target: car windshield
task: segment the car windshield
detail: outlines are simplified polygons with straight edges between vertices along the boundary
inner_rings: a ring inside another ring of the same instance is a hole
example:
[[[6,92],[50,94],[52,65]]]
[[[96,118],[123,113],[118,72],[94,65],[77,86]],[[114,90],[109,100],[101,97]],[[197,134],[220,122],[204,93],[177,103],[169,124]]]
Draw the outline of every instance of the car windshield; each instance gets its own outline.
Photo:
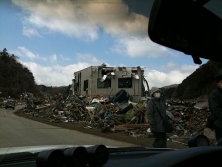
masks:
[[[30,0],[0,0],[0,17],[1,21],[0,32],[0,120],[0,148],[31,146],[60,145],[88,145],[103,144],[109,146],[138,146],[153,147],[154,135],[151,130],[147,116],[147,102],[150,98],[151,88],[156,87],[160,90],[162,100],[165,104],[167,118],[173,125],[175,131],[167,134],[167,147],[178,149],[187,148],[187,139],[191,136],[197,134],[205,134],[209,136],[213,133],[205,133],[204,128],[208,109],[207,94],[213,86],[198,90],[193,88],[201,87],[205,76],[202,72],[199,78],[194,76],[188,87],[184,81],[194,73],[200,71],[204,65],[211,62],[206,59],[202,59],[202,65],[195,64],[191,56],[187,56],[183,53],[157,44],[151,41],[148,34],[149,17],[154,0]],[[10,99],[15,101],[15,106],[10,106],[6,104]],[[201,81],[198,86],[196,79]],[[214,9],[209,3],[209,9]],[[216,138],[212,137],[212,142]]]

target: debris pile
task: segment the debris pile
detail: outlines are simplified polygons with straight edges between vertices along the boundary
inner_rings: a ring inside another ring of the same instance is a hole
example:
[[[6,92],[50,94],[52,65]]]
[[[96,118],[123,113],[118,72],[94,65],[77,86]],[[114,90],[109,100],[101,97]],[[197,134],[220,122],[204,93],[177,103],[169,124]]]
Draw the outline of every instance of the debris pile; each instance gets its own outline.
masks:
[[[170,118],[170,122],[174,125],[174,130],[171,137],[170,138],[172,141],[177,142],[183,144],[187,144],[187,140],[192,136],[198,135],[199,134],[203,134],[207,136],[210,140],[211,144],[215,143],[215,135],[213,135],[214,132],[207,128],[206,129],[206,125],[207,117],[208,117],[210,113],[208,103],[207,101],[197,102],[193,102],[171,101],[167,101],[168,108],[167,109],[167,113]]]
[[[104,133],[108,132],[117,133],[127,133],[134,137],[148,137],[152,136],[149,127],[148,120],[146,114],[146,104],[148,99],[145,98],[138,103],[131,102],[128,96],[123,94],[120,96],[110,99],[101,95],[90,96],[72,95],[65,97],[59,94],[51,98],[46,97],[37,103],[30,97],[26,99],[26,107],[20,111],[31,117],[40,117],[45,119],[46,121],[58,123],[64,122],[73,124],[78,123],[83,123],[84,127],[94,129],[98,129]],[[204,133],[205,125],[209,110],[206,102],[199,103],[197,102],[184,102],[171,100],[165,102],[167,107],[166,113],[167,113],[169,121],[174,125],[174,132],[169,135],[171,140],[178,143],[182,138],[182,143],[186,142],[187,138],[191,137],[191,136]]]

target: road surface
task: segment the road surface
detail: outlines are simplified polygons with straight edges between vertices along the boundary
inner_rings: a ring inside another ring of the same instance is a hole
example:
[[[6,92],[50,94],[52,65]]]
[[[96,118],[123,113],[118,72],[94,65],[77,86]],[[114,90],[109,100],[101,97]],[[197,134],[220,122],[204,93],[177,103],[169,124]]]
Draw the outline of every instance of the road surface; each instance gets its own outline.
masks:
[[[0,148],[9,147],[31,146],[46,145],[88,145],[103,144],[107,146],[134,146],[129,143],[121,142],[105,138],[95,136],[88,134],[82,133],[77,131],[65,129],[49,125],[34,121],[14,115],[13,112],[23,107],[24,106],[16,106],[16,110],[9,109],[5,110],[4,108],[0,108]]]

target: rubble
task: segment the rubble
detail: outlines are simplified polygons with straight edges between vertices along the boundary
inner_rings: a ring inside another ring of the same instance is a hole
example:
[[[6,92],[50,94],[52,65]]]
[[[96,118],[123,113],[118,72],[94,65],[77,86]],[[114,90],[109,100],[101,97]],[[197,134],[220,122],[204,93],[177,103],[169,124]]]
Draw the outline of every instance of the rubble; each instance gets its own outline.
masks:
[[[65,97],[60,94],[50,99],[47,97],[38,101],[38,103],[30,97],[26,99],[26,107],[20,111],[31,117],[40,117],[50,122],[60,123],[61,122],[70,123],[75,125],[75,123],[83,123],[83,128],[98,129],[103,133],[125,133],[135,138],[142,137],[152,137],[152,133],[151,133],[146,115],[146,108],[147,98],[136,104],[129,99],[126,101],[122,99],[114,98],[116,100],[109,99],[101,95],[88,96],[76,95],[72,95]],[[173,100],[166,101],[168,119],[173,124],[174,130],[172,134],[168,134],[169,140],[186,145],[188,139],[192,136],[199,134],[205,134],[210,140],[212,144],[215,140],[212,132],[205,128],[206,120],[209,113],[209,109],[206,102],[184,102]]]

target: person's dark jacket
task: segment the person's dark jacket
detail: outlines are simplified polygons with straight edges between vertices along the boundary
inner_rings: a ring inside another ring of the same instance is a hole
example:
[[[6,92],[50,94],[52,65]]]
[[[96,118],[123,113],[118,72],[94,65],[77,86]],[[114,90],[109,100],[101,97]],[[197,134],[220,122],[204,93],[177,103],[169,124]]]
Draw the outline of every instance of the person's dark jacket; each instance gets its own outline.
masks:
[[[165,120],[167,117],[166,113],[165,104],[159,99],[161,98],[155,99],[157,98],[153,98],[147,102],[147,113],[148,121],[150,125],[150,128],[152,132],[165,132],[165,130],[163,124],[163,120],[159,114],[157,110],[157,107]],[[153,103],[157,104],[156,105],[156,108],[155,105]]]
[[[215,120],[214,123],[214,127],[217,128],[222,128],[222,89],[218,87],[217,89],[213,90],[210,94],[208,98],[209,108],[212,113]]]

